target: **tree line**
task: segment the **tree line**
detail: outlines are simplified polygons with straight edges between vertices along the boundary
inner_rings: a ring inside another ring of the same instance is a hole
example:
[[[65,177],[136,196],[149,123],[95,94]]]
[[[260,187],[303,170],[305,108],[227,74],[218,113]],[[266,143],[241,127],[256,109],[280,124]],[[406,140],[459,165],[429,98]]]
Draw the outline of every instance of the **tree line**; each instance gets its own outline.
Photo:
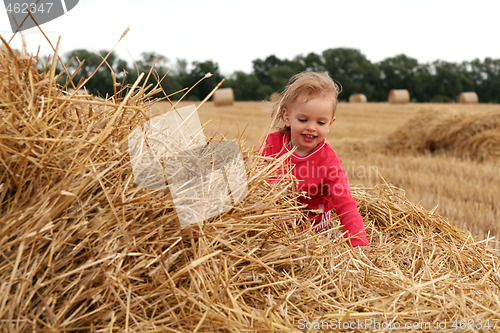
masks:
[[[195,61],[190,64],[185,60],[179,58],[173,64],[163,55],[152,52],[144,52],[132,66],[112,53],[107,60],[107,65],[101,67],[85,86],[91,93],[102,96],[113,94],[114,90],[111,69],[115,74],[117,81],[122,85],[132,85],[142,72],[148,73],[153,65],[154,69],[148,83],[155,84],[159,82],[165,93],[170,94],[193,86],[207,73],[212,73],[211,77],[197,84],[188,95],[186,99],[201,100],[224,78],[223,86],[233,88],[236,100],[267,100],[272,93],[282,91],[291,76],[301,71],[320,71],[328,73],[342,88],[339,100],[347,100],[352,93],[363,93],[369,101],[386,101],[390,89],[406,89],[410,92],[411,100],[415,102],[454,102],[462,91],[474,91],[478,94],[480,102],[489,103],[500,103],[500,59],[485,58],[456,63],[439,60],[428,63],[420,63],[415,59],[402,54],[387,58],[379,62],[371,63],[358,49],[348,48],[325,49],[321,54],[312,53],[297,56],[292,59],[280,59],[274,55],[252,61],[253,69],[251,73],[236,71],[225,78],[222,74],[216,61]],[[84,49],[77,49],[65,54],[63,59],[74,82],[90,76],[109,52],[104,50],[98,53],[90,52]]]

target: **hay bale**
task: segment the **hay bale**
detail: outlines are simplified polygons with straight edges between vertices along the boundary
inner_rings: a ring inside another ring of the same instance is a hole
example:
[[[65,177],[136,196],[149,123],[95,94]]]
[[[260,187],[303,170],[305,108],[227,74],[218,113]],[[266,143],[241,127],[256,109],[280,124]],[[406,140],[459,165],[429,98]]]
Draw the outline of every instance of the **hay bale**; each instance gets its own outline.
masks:
[[[213,101],[215,106],[229,106],[233,105],[234,101],[234,93],[232,88],[221,88],[216,91],[213,96]]]
[[[349,98],[349,102],[352,103],[363,103],[367,102],[367,99],[365,95],[363,94],[352,94]]]
[[[398,153],[412,151],[422,153],[437,153],[448,154],[461,158],[472,159],[478,161],[500,161],[500,112],[497,108],[481,112],[477,111],[446,109],[435,110],[431,109],[422,109],[411,119],[388,137],[386,147],[391,151]]]
[[[134,127],[148,120],[149,99],[159,91],[143,91],[139,78],[124,99],[108,99],[104,111],[96,115],[87,110],[103,102],[78,98],[68,98],[57,84],[55,69],[40,73],[35,65],[27,67],[10,54],[0,50],[0,103],[2,110],[0,121],[0,245],[0,320],[3,330],[8,332],[69,331],[175,331],[179,332],[238,331],[296,331],[301,323],[377,320],[379,332],[393,332],[393,328],[380,323],[444,322],[498,319],[500,286],[500,259],[466,231],[455,228],[440,216],[408,201],[401,190],[387,184],[371,188],[353,188],[374,251],[365,252],[350,248],[336,216],[332,228],[320,234],[296,232],[292,228],[301,214],[291,178],[285,175],[272,184],[267,179],[276,179],[276,170],[284,167],[285,161],[259,156],[253,151],[245,151],[249,193],[237,207],[203,223],[180,229],[169,189],[141,189],[134,183],[130,158],[121,148]],[[103,130],[95,126],[102,119],[108,124]]]
[[[396,104],[400,104],[409,103],[410,99],[410,95],[408,90],[404,89],[392,89],[389,94],[388,97],[388,101],[391,103]]]
[[[270,95],[270,102],[274,103],[278,102],[281,98],[281,94],[277,92],[275,92]]]
[[[479,100],[477,93],[473,92],[463,92],[459,94],[459,98],[458,99],[459,103],[464,104],[476,104],[480,101]]]
[[[229,274],[243,262],[235,257],[227,257],[223,254],[234,242],[244,244],[246,238],[251,241],[282,233],[275,225],[285,216],[299,216],[299,211],[285,194],[287,185],[281,182],[285,192],[273,191],[264,179],[273,165],[257,167],[255,159],[247,159],[251,191],[239,208],[213,219],[208,229],[200,225],[180,230],[169,188],[145,190],[134,183],[130,156],[124,147],[133,128],[147,122],[152,97],[158,90],[143,91],[140,77],[122,100],[113,95],[104,102],[86,95],[68,94],[57,82],[54,65],[51,70],[40,73],[35,60],[30,67],[6,50],[1,50],[0,57],[0,103],[2,110],[0,121],[0,230],[0,278],[3,282],[0,295],[0,321],[2,330],[13,332],[38,331],[92,331],[109,329],[119,331],[147,331],[169,326],[181,331],[193,331],[203,316],[208,320],[200,329],[205,332],[215,326],[228,327],[231,314],[212,308],[204,316],[200,307],[212,289],[219,290],[223,271],[206,276],[204,291],[193,298],[182,291],[193,292],[192,288],[198,284],[196,271],[211,266],[216,261],[229,263],[231,267],[219,266]],[[174,323],[179,315],[175,307],[185,314],[191,312],[185,323]],[[227,303],[227,295],[221,294],[214,304],[218,307]],[[228,235],[213,244],[211,235]],[[240,277],[247,280],[251,277],[246,270]],[[235,293],[238,286],[231,283],[230,291]],[[91,112],[95,107],[102,107],[102,112]],[[102,120],[107,125],[103,128],[98,125]],[[191,300],[186,303],[178,297]],[[246,320],[241,317],[241,327]]]

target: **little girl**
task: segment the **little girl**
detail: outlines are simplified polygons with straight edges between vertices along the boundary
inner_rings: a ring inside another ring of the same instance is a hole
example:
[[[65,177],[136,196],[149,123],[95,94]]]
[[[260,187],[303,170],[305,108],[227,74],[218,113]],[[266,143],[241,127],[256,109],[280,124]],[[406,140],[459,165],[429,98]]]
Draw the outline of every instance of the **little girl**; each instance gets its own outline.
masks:
[[[330,221],[330,211],[334,208],[342,224],[345,237],[350,237],[351,246],[369,246],[362,218],[357,208],[357,202],[351,195],[347,178],[341,162],[325,138],[335,120],[335,113],[339,88],[326,73],[302,72],[291,78],[279,101],[273,106],[273,125],[279,130],[266,136],[265,140],[261,147],[263,156],[280,156],[295,149],[287,162],[293,165],[292,174],[298,181],[298,192],[306,194],[298,200],[308,206],[305,211],[312,223],[313,231],[317,233],[329,225]]]

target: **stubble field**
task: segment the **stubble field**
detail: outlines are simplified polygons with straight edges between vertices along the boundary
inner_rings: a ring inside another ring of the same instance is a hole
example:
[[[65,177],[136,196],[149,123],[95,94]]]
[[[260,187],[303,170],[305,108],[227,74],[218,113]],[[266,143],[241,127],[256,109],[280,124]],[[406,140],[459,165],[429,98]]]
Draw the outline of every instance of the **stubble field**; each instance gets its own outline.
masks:
[[[420,104],[416,103],[402,104],[376,103],[340,103],[336,115],[337,119],[328,135],[327,140],[342,160],[351,186],[369,187],[385,181],[404,189],[407,197],[412,201],[420,204],[428,210],[434,209],[455,225],[468,229],[472,234],[481,239],[495,236],[495,241],[490,242],[490,247],[499,247],[494,242],[500,238],[500,209],[498,202],[500,194],[499,156],[491,156],[479,160],[456,151],[438,150],[423,151],[392,149],[392,146],[411,146],[412,142],[406,142],[394,134],[397,130],[404,133],[411,130],[415,123],[422,119],[422,131],[431,126],[423,114],[435,114],[437,119],[445,114],[450,114],[459,119],[465,115],[474,116],[491,115],[496,116],[500,111],[500,106],[488,104],[465,105],[457,104]],[[234,140],[239,140],[244,146],[258,148],[264,136],[270,129],[269,105],[265,102],[237,102],[230,106],[216,107],[209,101],[201,107],[199,113],[207,138]],[[161,102],[156,107],[154,113],[169,110],[169,103]],[[183,102],[178,106],[191,104],[194,102]],[[442,125],[444,131],[448,125],[445,121]]]

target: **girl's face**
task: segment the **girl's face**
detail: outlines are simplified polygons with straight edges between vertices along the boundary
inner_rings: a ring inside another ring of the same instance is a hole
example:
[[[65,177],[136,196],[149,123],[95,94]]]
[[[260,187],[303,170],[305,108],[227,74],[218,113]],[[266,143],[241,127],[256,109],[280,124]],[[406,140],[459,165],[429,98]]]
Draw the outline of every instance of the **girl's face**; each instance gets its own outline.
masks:
[[[305,156],[311,152],[325,138],[329,131],[331,126],[335,120],[333,113],[333,102],[332,97],[320,95],[313,95],[305,102],[297,101],[287,109],[283,109],[283,119],[286,126],[290,127],[290,135],[292,147],[296,147],[296,154],[300,156]]]

